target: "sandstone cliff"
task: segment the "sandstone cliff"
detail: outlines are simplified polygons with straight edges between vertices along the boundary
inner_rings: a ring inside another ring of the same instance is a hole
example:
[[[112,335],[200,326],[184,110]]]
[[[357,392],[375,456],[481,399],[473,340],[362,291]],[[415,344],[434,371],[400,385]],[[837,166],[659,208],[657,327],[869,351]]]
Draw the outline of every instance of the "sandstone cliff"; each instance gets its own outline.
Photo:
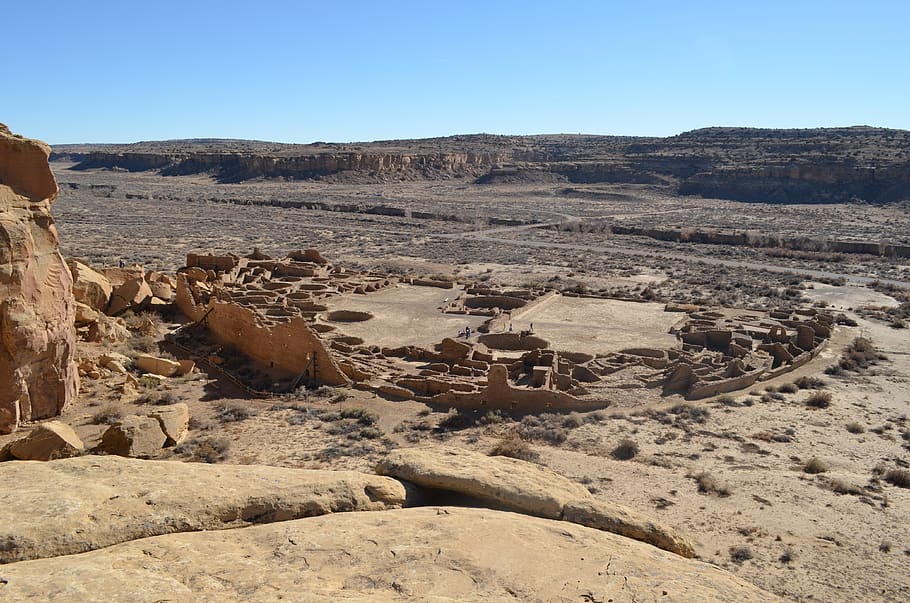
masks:
[[[44,144],[14,135],[0,123],[0,434],[14,431],[20,422],[54,416],[76,395],[77,375],[74,362],[74,321],[75,307],[72,276],[59,251],[59,241],[50,208],[57,195],[57,185],[48,165],[49,148]]]

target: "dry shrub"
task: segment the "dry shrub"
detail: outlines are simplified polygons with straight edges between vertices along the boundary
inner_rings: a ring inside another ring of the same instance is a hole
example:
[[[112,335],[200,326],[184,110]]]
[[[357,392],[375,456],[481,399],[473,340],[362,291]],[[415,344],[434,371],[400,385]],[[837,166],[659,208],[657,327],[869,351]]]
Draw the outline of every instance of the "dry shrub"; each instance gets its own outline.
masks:
[[[732,560],[737,563],[742,563],[742,562],[753,558],[752,548],[747,545],[739,545],[730,548],[730,555]]]
[[[503,456],[532,462],[536,462],[539,458],[539,454],[531,448],[529,444],[513,432],[502,437],[489,452],[489,456]]]
[[[622,439],[619,443],[611,452],[612,457],[617,460],[630,460],[638,454],[639,450],[638,444],[630,439]]]
[[[194,462],[216,463],[225,461],[228,457],[228,452],[230,448],[230,440],[224,437],[202,437],[188,440],[176,447],[174,450],[176,454],[183,456]]]
[[[837,494],[846,495],[861,495],[864,491],[861,487],[835,478],[827,480],[824,484],[824,487]]]
[[[793,383],[800,389],[819,389],[825,387],[826,383],[823,379],[816,377],[802,376]]]
[[[832,399],[832,396],[830,392],[815,392],[805,400],[805,404],[812,408],[825,408],[829,407]]]
[[[714,494],[721,497],[729,497],[732,493],[730,487],[717,481],[709,472],[701,472],[690,477],[695,479],[699,492],[705,494]]]
[[[778,388],[778,392],[786,394],[792,394],[797,392],[799,388],[796,383],[790,383],[788,384],[783,384]]]
[[[474,420],[468,415],[457,411],[457,410],[453,408],[439,421],[438,426],[441,430],[448,431],[454,431],[466,429],[474,425]]]
[[[817,474],[825,472],[829,470],[829,468],[826,463],[819,459],[815,457],[806,462],[802,469],[804,473],[813,474]]]
[[[892,485],[903,488],[910,488],[910,471],[903,469],[891,469],[884,473],[883,479]]]
[[[122,418],[123,414],[121,409],[112,405],[107,405],[92,416],[91,423],[97,425],[103,425],[101,424],[111,425],[117,422]]]
[[[861,423],[854,421],[846,424],[846,429],[849,433],[856,434],[861,434],[865,432],[865,427]]]
[[[257,415],[259,413],[254,409],[238,403],[223,403],[216,407],[216,417],[222,422],[226,423],[242,421]]]

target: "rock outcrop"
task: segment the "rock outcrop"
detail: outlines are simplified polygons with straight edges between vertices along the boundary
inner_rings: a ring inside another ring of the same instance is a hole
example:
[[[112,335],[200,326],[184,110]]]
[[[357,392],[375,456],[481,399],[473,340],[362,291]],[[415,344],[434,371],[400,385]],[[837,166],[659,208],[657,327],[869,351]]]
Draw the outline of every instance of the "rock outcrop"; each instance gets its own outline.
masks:
[[[20,422],[56,416],[77,393],[78,381],[74,359],[75,330],[74,326],[75,306],[72,275],[59,251],[59,240],[50,209],[57,195],[57,185],[47,162],[49,149],[46,145],[11,134],[7,128],[0,123],[0,434],[16,430]]]
[[[423,488],[453,492],[477,498],[505,509],[553,519],[560,519],[565,505],[573,501],[590,497],[588,491],[579,484],[571,482],[559,474],[535,464],[504,457],[490,457],[466,450],[454,449],[407,448],[393,451],[377,465],[377,472],[413,483]]]
[[[311,601],[417,600],[424,601],[738,601],[779,601],[777,597],[715,566],[672,555],[635,541],[581,526],[487,509],[425,507],[364,513],[341,513],[237,530],[164,535],[64,558],[46,559],[3,566],[0,593],[4,601],[45,600],[76,601],[304,600]]]
[[[68,265],[73,276],[74,284],[74,295],[77,302],[84,304],[99,312],[104,312],[109,304],[113,288],[107,277],[84,264],[76,260],[69,260]]]
[[[224,529],[345,511],[370,511],[403,506],[407,494],[403,484],[390,478],[345,471],[316,471],[260,466],[234,466],[162,461],[148,461],[106,456],[85,456],[49,462],[23,461],[0,463],[0,484],[16,484],[16,488],[0,487],[0,563],[79,553],[135,539],[175,532]],[[7,594],[0,583],[0,600],[7,601]]]
[[[575,523],[610,532],[647,543],[687,558],[695,557],[694,546],[670,527],[656,523],[625,507],[594,499],[585,488],[548,469],[520,460],[503,457],[490,457],[464,450],[443,450],[423,448],[393,450],[377,467],[378,473],[399,478],[431,491],[460,494],[491,507]],[[435,498],[444,503],[448,497],[441,495]]]

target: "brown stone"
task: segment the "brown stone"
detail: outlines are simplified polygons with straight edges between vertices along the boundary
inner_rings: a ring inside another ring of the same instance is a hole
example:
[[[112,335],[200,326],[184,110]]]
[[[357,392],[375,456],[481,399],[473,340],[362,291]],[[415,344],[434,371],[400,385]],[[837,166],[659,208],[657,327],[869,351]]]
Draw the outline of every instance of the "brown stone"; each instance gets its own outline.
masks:
[[[591,497],[584,487],[550,470],[532,463],[505,457],[490,457],[479,453],[458,449],[407,448],[393,451],[377,465],[377,472],[413,483],[421,487],[467,495],[509,510],[556,519],[561,517],[564,506],[570,502]]]
[[[75,260],[69,260],[68,265],[73,275],[74,285],[73,291],[76,301],[82,303],[99,312],[104,312],[109,303],[113,288],[107,277],[84,264]]]
[[[115,316],[123,312],[128,309],[138,310],[144,308],[151,300],[153,296],[150,286],[143,278],[139,277],[127,281],[112,292],[110,303],[107,309],[106,313],[111,316]]]
[[[644,542],[690,559],[695,556],[694,547],[689,541],[675,532],[671,527],[662,525],[645,518],[633,510],[623,506],[590,499],[583,499],[566,505],[563,512],[563,520],[616,534]]]
[[[140,355],[135,360],[136,367],[143,371],[169,377],[176,376],[181,369],[181,366],[179,362],[163,358],[147,355]]]
[[[167,438],[158,420],[154,418],[131,415],[125,417],[119,422],[112,425],[103,433],[101,442],[98,446],[99,451],[120,456],[144,458],[155,456],[165,444]]]
[[[15,431],[20,422],[56,416],[77,395],[78,379],[74,363],[75,329],[75,305],[72,276],[59,250],[59,238],[49,209],[57,196],[57,185],[47,161],[49,149],[45,144],[13,135],[0,123],[0,434]]]
[[[187,404],[183,403],[178,403],[157,409],[149,413],[148,416],[157,420],[166,437],[165,447],[173,446],[183,441],[187,435],[189,419],[189,412]]]
[[[46,461],[80,455],[84,452],[84,444],[70,426],[58,421],[49,421],[35,427],[27,436],[11,443],[9,450],[10,454],[17,459],[24,460]]]

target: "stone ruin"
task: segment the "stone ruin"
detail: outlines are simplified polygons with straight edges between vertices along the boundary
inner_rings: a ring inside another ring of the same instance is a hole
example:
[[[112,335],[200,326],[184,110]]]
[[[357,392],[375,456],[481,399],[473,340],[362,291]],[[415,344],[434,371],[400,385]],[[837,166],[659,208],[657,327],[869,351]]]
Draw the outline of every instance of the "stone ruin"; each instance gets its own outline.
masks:
[[[270,259],[257,251],[247,257],[189,254],[186,267],[177,274],[176,304],[194,322],[181,331],[202,327],[226,352],[239,352],[273,375],[284,378],[286,392],[302,385],[348,385],[394,399],[407,399],[463,409],[495,409],[537,412],[548,410],[589,410],[608,406],[619,394],[638,391],[658,397],[677,394],[691,400],[737,390],[801,366],[820,352],[831,334],[833,317],[816,309],[732,314],[669,304],[665,310],[681,312],[674,329],[680,346],[669,349],[635,348],[607,354],[551,350],[548,341],[530,332],[512,333],[506,327],[532,308],[560,294],[554,291],[505,289],[484,284],[454,288],[454,282],[435,278],[407,278],[372,272],[353,272],[332,265],[315,250],[304,250],[282,259]],[[446,288],[453,291],[439,312],[489,317],[472,337],[446,338],[428,348],[418,346],[382,347],[339,332],[338,323],[371,320],[370,312],[330,309],[330,299],[340,295],[362,295],[400,284]],[[218,365],[222,359],[215,353],[208,359]]]

